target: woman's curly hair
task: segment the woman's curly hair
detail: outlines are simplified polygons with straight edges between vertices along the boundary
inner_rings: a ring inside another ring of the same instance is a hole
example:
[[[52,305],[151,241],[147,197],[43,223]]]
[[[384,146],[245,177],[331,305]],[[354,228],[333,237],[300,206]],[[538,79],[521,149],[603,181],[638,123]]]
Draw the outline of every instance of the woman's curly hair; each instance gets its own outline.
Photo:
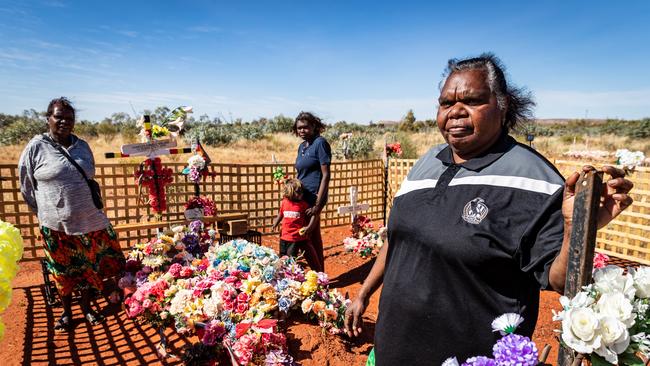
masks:
[[[507,132],[521,124],[533,118],[533,109],[535,104],[532,93],[525,88],[512,85],[508,85],[505,68],[499,58],[491,53],[484,53],[479,56],[465,59],[450,59],[439,87],[441,89],[448,78],[451,74],[457,71],[470,70],[483,70],[486,74],[486,79],[490,89],[495,94],[499,109],[506,110],[505,118],[502,123]]]
[[[297,123],[300,121],[307,122],[309,125],[314,127],[316,132],[319,134],[325,130],[326,126],[320,118],[309,112],[301,111],[295,119],[292,129],[293,133],[297,136]]]
[[[74,118],[75,117],[76,119],[76,112],[71,102],[68,98],[61,96],[63,97],[56,98],[51,100],[48,105],[46,113],[46,117],[49,118],[53,114],[55,106],[60,106],[63,110],[67,110],[72,112]]]

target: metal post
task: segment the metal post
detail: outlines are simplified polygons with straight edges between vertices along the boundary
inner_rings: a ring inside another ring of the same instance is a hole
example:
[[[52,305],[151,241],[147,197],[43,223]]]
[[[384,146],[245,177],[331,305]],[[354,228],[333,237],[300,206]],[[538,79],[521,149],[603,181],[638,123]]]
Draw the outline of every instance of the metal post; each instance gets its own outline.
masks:
[[[596,240],[597,224],[597,217],[602,187],[602,172],[591,171],[581,174],[576,186],[576,191],[574,200],[573,223],[570,241],[569,256],[565,286],[564,295],[570,298],[574,297],[584,286],[591,282],[592,277],[594,252]],[[573,351],[564,347],[560,347],[558,357],[558,365],[563,366],[573,365],[574,361]]]

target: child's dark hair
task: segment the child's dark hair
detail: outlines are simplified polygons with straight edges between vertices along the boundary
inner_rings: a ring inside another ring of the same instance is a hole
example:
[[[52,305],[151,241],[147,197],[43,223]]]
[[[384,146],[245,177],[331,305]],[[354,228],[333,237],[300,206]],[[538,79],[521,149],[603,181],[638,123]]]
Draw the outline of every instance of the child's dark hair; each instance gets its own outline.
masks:
[[[303,186],[300,180],[294,178],[290,178],[285,180],[283,190],[283,197],[287,198],[293,201],[299,201],[303,192]]]

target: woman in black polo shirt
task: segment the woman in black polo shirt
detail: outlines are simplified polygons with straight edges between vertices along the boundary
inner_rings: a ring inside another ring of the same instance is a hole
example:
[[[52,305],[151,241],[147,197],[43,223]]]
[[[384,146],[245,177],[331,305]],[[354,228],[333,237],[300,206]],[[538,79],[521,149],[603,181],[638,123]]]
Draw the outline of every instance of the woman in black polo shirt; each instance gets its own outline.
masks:
[[[508,84],[499,60],[489,53],[467,60],[450,60],[440,94],[437,122],[440,131],[447,143],[433,148],[417,161],[396,195],[388,222],[388,245],[383,246],[375,263],[356,298],[346,312],[346,331],[352,336],[361,332],[361,317],[373,292],[383,283],[375,334],[376,365],[439,365],[447,358],[455,356],[460,360],[479,355],[490,355],[498,335],[491,331],[491,321],[505,312],[521,313],[525,320],[517,332],[528,336],[532,335],[538,312],[540,288],[563,292],[568,256],[568,236],[571,231],[574,191],[579,174],[575,173],[564,182],[558,171],[541,155],[510,137],[507,133],[519,122],[529,117],[534,104],[529,94]],[[633,202],[627,194],[633,186],[621,170],[605,166],[604,171],[613,177],[608,181],[603,207],[599,210],[598,227],[604,226]]]
[[[317,253],[321,268],[312,268],[317,271],[324,271],[324,263],[323,244],[320,229],[320,213],[327,202],[330,177],[331,149],[326,139],[320,135],[326,129],[321,119],[309,112],[302,112],[296,117],[292,131],[304,141],[299,146],[295,166],[297,173],[297,177],[302,183],[304,187],[304,194],[303,199],[311,206],[307,211],[307,215],[316,216],[316,224],[309,238]]]

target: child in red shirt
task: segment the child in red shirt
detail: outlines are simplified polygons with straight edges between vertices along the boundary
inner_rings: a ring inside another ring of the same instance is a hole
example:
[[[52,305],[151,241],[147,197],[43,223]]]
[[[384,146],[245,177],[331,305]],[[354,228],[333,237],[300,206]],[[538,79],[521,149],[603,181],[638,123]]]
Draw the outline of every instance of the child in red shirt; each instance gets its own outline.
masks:
[[[311,217],[308,224],[307,219],[306,211],[309,207],[308,203],[303,200],[303,187],[301,182],[297,179],[287,179],[284,184],[283,191],[283,199],[281,203],[279,212],[273,223],[272,231],[275,231],[282,220],[280,243],[280,257],[285,255],[296,257],[299,251],[303,251],[306,260],[312,270],[321,271],[322,267],[314,247],[308,240],[309,235],[314,228],[315,224],[315,216]]]

